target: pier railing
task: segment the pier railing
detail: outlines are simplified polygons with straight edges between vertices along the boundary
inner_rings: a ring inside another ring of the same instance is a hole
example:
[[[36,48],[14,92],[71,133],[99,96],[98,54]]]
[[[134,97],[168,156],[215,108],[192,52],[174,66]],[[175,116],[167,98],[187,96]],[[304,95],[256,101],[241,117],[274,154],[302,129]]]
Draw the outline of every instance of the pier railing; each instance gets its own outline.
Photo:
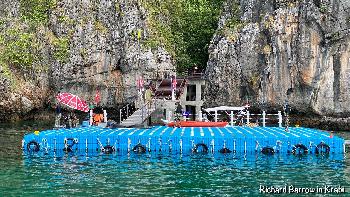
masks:
[[[127,127],[129,127],[142,124],[151,116],[153,112],[163,105],[164,101],[159,99],[151,99],[153,100],[145,103],[143,102],[142,106],[138,109],[131,115],[128,118],[119,120],[121,121],[120,125]]]
[[[280,128],[281,126],[282,128],[283,118],[281,111],[277,111],[279,112],[276,114],[267,114],[264,110],[262,113],[256,114],[250,114],[249,111],[247,111],[246,116],[246,121],[247,125],[254,122],[253,120],[258,123],[262,122],[262,126],[265,127],[266,125],[267,120],[278,120],[278,124]]]
[[[283,119],[283,117],[281,111],[279,111],[275,114],[271,113],[266,113],[266,111],[262,111],[262,113],[252,114],[248,111],[238,114],[234,114],[232,110],[229,114],[226,110],[225,113],[226,117],[230,117],[229,120],[230,125],[233,126],[237,124],[235,123],[239,123],[243,125],[252,125],[257,123],[261,124],[264,128],[269,120],[270,124],[272,122],[277,122],[279,127],[282,127]],[[207,114],[216,122],[219,120],[218,115],[224,115],[217,112],[213,114],[209,113]],[[195,114],[196,118],[198,115],[198,120],[201,121],[203,120],[203,116],[202,113],[198,113],[200,114]],[[188,118],[184,117],[185,121]],[[193,115],[194,114],[189,114],[189,116]]]
[[[135,102],[130,102],[132,103],[129,103],[125,105],[119,109],[119,123],[120,123],[124,120],[126,119],[131,115],[137,110],[135,106]]]
[[[161,106],[163,105],[161,104],[165,102],[164,101],[160,99],[154,99],[156,98],[152,99],[152,101],[149,101],[144,104],[139,110],[141,110],[141,118],[143,122],[156,110]]]

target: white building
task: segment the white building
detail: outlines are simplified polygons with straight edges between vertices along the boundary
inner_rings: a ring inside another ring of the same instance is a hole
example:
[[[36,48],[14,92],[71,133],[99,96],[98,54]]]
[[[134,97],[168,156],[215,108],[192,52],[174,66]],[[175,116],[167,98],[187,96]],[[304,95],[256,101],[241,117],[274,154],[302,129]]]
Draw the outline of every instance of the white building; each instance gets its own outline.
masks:
[[[158,88],[155,94],[157,98],[164,99],[166,100],[163,106],[163,114],[167,120],[173,120],[175,108],[178,101],[182,107],[183,111],[188,113],[187,120],[200,120],[199,116],[201,115],[201,109],[203,105],[203,92],[205,85],[205,81],[202,77],[202,73],[197,73],[199,74],[195,74],[185,77],[177,78],[176,80],[177,82],[175,96],[175,100],[172,100],[171,79],[164,79],[158,84]]]
[[[185,111],[185,112],[189,113],[188,119],[191,120],[200,120],[199,116],[201,113],[201,109],[203,105],[203,92],[205,84],[205,80],[200,77],[202,76],[190,76],[186,79],[187,81],[185,88],[184,86],[185,91],[183,93],[180,97],[180,103]]]

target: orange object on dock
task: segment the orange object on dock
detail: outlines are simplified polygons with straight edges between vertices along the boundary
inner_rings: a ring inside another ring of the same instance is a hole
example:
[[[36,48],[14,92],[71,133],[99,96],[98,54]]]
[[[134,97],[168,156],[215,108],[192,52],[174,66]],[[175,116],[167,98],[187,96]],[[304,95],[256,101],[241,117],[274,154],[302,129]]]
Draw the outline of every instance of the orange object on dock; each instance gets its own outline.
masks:
[[[172,122],[168,123],[167,125],[170,127],[178,126],[183,127],[223,127],[227,126],[228,122],[210,122],[192,121],[179,121],[178,123]]]

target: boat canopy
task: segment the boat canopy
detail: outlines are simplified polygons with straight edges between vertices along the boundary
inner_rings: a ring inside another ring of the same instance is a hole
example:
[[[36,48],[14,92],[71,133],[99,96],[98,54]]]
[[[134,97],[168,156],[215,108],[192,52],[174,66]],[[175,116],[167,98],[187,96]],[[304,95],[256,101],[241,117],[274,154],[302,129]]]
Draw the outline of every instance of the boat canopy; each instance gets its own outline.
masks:
[[[203,109],[208,112],[215,111],[241,111],[245,109],[245,107],[241,106],[243,107],[236,107],[224,106],[221,106],[212,108]]]

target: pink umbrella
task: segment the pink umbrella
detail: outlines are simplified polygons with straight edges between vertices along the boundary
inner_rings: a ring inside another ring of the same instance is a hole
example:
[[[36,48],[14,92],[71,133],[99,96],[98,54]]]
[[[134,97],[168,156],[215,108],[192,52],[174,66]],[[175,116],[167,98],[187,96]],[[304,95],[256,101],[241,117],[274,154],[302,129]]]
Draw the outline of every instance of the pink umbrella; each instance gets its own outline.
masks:
[[[77,96],[69,93],[61,93],[56,96],[56,97],[60,103],[61,103],[71,108],[79,110],[84,112],[88,112],[89,110],[89,108],[86,102]]]

